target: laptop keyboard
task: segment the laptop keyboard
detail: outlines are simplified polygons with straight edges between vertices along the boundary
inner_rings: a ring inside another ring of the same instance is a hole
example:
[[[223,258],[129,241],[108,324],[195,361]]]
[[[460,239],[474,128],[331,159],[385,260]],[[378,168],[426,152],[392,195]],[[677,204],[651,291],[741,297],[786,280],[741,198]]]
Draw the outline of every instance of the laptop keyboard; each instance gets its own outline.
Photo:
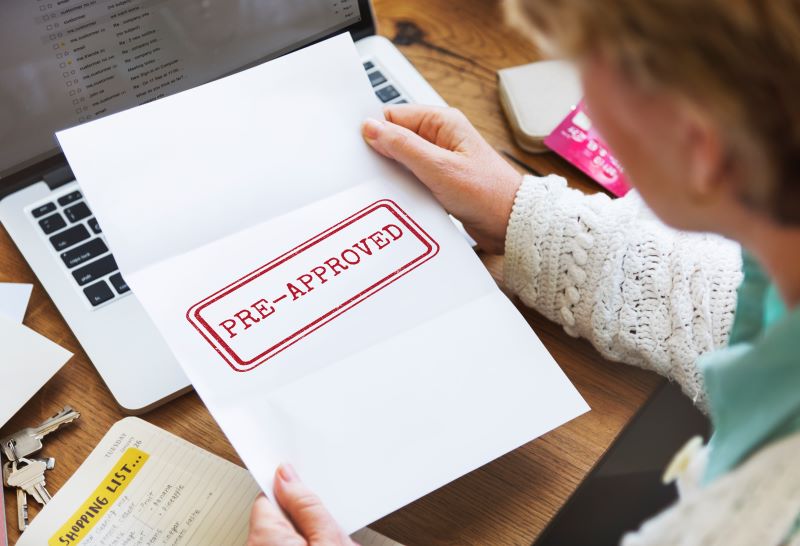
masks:
[[[61,264],[69,273],[78,289],[82,291],[89,304],[94,308],[108,303],[129,293],[130,289],[119,272],[116,262],[106,243],[99,225],[79,190],[75,190],[38,205],[29,211],[31,216],[60,259]],[[400,104],[409,102],[374,60],[367,60],[363,65],[375,93],[381,102],[389,104]]]
[[[30,212],[32,217],[59,257],[62,265],[70,274],[75,284],[83,293],[91,307],[97,307],[129,292],[129,288],[118,271],[118,267],[102,235],[102,231],[97,221],[93,216],[80,191],[76,190],[34,207]]]
[[[409,102],[397,88],[395,84],[388,79],[384,71],[381,70],[376,61],[370,60],[362,63],[375,93],[381,102],[389,104],[401,104]]]

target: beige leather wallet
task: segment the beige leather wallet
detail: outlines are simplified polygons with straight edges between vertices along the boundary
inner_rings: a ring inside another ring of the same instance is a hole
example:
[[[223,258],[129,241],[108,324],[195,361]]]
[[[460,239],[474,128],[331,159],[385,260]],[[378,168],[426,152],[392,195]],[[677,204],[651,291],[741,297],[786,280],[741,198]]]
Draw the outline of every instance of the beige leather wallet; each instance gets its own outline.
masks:
[[[581,99],[582,93],[577,70],[570,64],[563,61],[545,61],[498,70],[500,101],[509,121],[518,144],[525,150],[536,153],[548,151],[543,142],[546,136],[551,133]]]

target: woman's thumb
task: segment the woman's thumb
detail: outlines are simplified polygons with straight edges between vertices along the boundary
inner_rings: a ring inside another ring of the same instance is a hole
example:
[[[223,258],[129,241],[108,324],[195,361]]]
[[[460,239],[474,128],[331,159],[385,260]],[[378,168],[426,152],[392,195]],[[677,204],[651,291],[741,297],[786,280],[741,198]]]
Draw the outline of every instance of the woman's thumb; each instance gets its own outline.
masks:
[[[421,179],[430,165],[435,164],[435,159],[445,151],[405,127],[383,120],[367,119],[362,126],[362,133],[367,143],[384,156],[394,159],[412,170]]]

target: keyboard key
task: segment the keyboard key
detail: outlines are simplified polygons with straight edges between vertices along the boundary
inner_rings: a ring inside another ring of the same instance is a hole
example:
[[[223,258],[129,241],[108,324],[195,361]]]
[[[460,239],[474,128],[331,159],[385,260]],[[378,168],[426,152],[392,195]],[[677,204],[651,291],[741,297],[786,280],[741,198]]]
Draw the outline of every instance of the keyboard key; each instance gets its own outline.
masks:
[[[375,87],[387,81],[385,77],[381,72],[376,70],[376,71],[372,72],[368,74],[369,79],[372,86]]]
[[[123,294],[129,291],[130,289],[127,284],[122,277],[120,273],[113,274],[109,279],[116,290],[118,294]]]
[[[93,233],[98,234],[100,234],[102,231],[96,218],[91,218],[88,222],[88,224]]]
[[[37,207],[32,210],[32,214],[34,218],[39,218],[45,214],[50,213],[56,209],[55,203],[50,202]]]
[[[101,281],[84,288],[84,293],[89,300],[92,306],[97,306],[113,298],[115,296],[105,281]]]
[[[95,258],[107,252],[108,248],[102,239],[96,237],[95,239],[61,254],[61,257],[65,264],[70,269]]]
[[[384,103],[388,102],[400,96],[400,93],[391,85],[390,85],[376,91],[377,97]]]
[[[64,208],[64,213],[69,221],[73,223],[77,222],[91,215],[91,212],[85,202],[81,202],[65,209]]]
[[[70,193],[63,196],[58,199],[58,204],[62,206],[62,207],[67,205],[82,198],[82,195],[80,191],[74,191]]]
[[[112,255],[107,255],[77,270],[73,271],[73,275],[78,284],[82,286],[88,283],[96,280],[117,270],[118,268],[115,260]]]
[[[49,234],[54,232],[66,226],[66,223],[60,213],[57,213],[50,216],[46,217],[39,221],[39,224],[45,234]]]
[[[72,227],[51,237],[50,240],[55,250],[59,251],[64,250],[90,237],[90,235],[86,227],[81,224]]]
[[[372,70],[370,69],[374,68],[374,64],[370,61],[366,61],[368,62],[363,63],[364,69],[367,71]]]

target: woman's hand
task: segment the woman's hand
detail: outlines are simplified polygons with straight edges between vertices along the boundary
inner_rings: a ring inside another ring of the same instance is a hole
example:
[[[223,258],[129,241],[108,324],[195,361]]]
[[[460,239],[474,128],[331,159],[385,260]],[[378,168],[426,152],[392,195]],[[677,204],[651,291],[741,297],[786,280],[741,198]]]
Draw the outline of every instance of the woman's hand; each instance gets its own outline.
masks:
[[[251,511],[250,528],[247,546],[357,546],[341,529],[322,504],[319,498],[302,483],[291,465],[282,465],[276,472],[274,486],[275,497],[286,515],[282,512],[262,494],[256,500]]]
[[[503,254],[506,230],[515,196],[523,177],[488,144],[460,111],[450,108],[409,105],[387,106],[384,111],[386,120],[366,120],[362,128],[364,138],[376,150],[383,155],[396,160],[412,171],[432,192],[446,210],[462,221],[468,232],[485,251],[495,254]]]

